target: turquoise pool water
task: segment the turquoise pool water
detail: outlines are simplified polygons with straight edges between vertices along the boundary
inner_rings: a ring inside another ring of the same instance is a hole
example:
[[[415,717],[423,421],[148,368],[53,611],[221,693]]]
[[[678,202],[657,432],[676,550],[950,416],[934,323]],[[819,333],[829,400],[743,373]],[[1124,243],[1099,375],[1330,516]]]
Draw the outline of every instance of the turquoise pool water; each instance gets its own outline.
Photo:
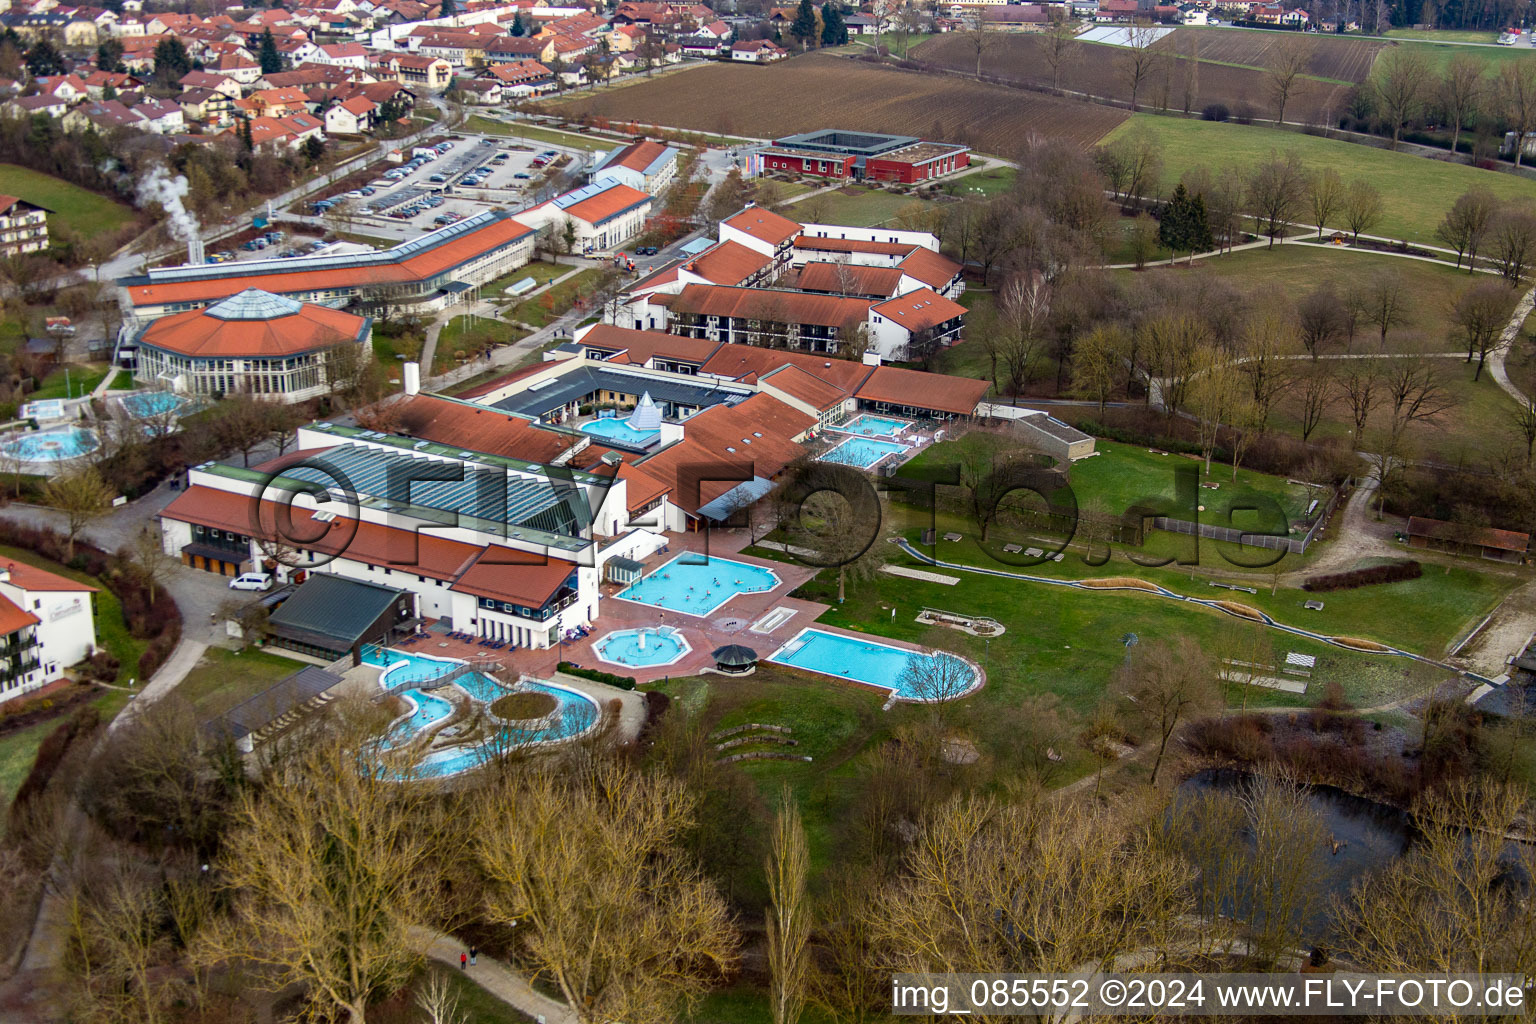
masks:
[[[638,446],[647,445],[659,436],[660,430],[642,431],[631,427],[626,420],[608,418],[593,420],[581,426],[580,430],[598,437]]]
[[[819,460],[847,465],[863,469],[869,469],[886,457],[893,454],[902,454],[909,451],[908,446],[893,442],[864,437],[855,437],[845,442],[821,456]]]
[[[902,674],[913,658],[924,659],[944,658],[959,662],[971,679],[970,689],[979,682],[975,668],[953,655],[943,653],[924,654],[862,638],[850,637],[807,627],[765,660],[889,690],[897,697],[908,700],[923,700],[902,684]]]
[[[80,457],[98,449],[100,442],[94,430],[78,427],[68,427],[51,430],[34,432],[17,435],[0,444],[0,449],[13,458],[31,462],[47,462],[62,461]]]
[[[609,633],[594,644],[594,649],[603,660],[631,667],[648,667],[673,664],[690,652],[691,646],[673,630],[667,627],[623,630]]]
[[[505,724],[493,740],[435,751],[422,758],[415,769],[418,777],[445,777],[478,767],[497,753],[516,746],[563,741],[580,735],[597,723],[598,705],[586,695],[564,687],[525,681],[507,689],[483,673],[475,672],[460,677],[452,683],[472,699],[487,705],[509,692],[541,692],[555,699],[555,710],[535,723]],[[381,749],[392,750],[406,745],[425,730],[434,729],[454,712],[451,701],[419,689],[407,689],[401,693],[412,709],[394,722],[379,742]],[[392,650],[368,650],[363,657],[365,663],[387,667],[380,677],[380,689],[388,689],[403,682],[426,682],[456,669],[463,662]]]
[[[170,392],[145,392],[124,396],[121,400],[126,411],[135,418],[144,418],[178,411],[190,400]]]
[[[850,421],[833,429],[840,431],[868,436],[892,436],[912,426],[912,421],[871,414],[863,414]]]
[[[695,616],[712,614],[737,594],[767,592],[780,584],[780,578],[769,569],[736,561],[688,553],[675,558],[619,593],[618,598]]]
[[[20,417],[41,420],[56,420],[64,418],[65,414],[64,403],[63,399],[47,399],[25,403],[20,410]]]

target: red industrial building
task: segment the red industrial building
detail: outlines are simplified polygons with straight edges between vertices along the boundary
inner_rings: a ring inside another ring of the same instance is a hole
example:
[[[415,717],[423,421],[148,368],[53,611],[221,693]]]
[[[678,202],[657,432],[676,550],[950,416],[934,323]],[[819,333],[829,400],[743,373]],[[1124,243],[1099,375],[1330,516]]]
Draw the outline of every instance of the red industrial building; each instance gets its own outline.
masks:
[[[838,179],[916,183],[952,173],[968,166],[970,159],[968,147],[924,140],[914,137],[834,130],[789,136],[778,139],[753,155],[750,169],[754,174],[781,172]]]

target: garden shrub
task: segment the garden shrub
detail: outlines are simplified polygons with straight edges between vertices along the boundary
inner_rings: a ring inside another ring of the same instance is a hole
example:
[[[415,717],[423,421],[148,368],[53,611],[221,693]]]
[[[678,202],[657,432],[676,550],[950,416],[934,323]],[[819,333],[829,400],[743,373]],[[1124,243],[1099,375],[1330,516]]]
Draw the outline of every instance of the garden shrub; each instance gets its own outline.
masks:
[[[633,677],[623,677],[599,670],[583,668],[568,662],[562,661],[557,664],[557,671],[609,685],[626,690],[633,690],[637,684],[637,680]]]
[[[1202,112],[1202,119],[1207,121],[1222,122],[1229,120],[1230,116],[1229,108],[1225,104],[1215,103],[1205,107]]]
[[[1422,566],[1417,560],[1403,560],[1375,566],[1306,578],[1302,586],[1303,590],[1314,592],[1334,591],[1415,579],[1422,577]]]

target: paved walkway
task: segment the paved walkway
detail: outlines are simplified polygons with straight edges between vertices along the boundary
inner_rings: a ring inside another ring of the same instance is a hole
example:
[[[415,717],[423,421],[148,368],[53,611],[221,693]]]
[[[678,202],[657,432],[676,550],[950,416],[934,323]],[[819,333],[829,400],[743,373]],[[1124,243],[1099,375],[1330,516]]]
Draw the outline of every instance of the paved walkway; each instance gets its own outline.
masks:
[[[1508,353],[1536,303],[1536,288],[1531,288],[1518,302],[1509,322],[1504,329],[1498,345],[1489,355],[1487,367],[1493,380],[1522,407],[1528,406],[1529,398],[1512,383],[1508,376],[1505,363]]]
[[[496,312],[496,303],[494,299],[484,298],[467,306],[454,306],[442,312],[428,327],[419,363],[430,372],[441,332],[452,320],[464,315],[475,315],[490,319],[503,320]],[[526,294],[515,298],[518,303],[537,297],[598,263],[577,265]],[[494,359],[490,361],[472,359],[464,365],[474,367],[476,373],[497,364]]]
[[[501,961],[480,952],[475,966],[463,969],[465,976],[495,997],[544,1024],[579,1024],[579,1017],[568,1006],[534,990],[524,977]],[[426,956],[459,970],[460,955],[468,951],[462,943],[450,936],[420,928],[412,928],[413,937],[423,944]]]

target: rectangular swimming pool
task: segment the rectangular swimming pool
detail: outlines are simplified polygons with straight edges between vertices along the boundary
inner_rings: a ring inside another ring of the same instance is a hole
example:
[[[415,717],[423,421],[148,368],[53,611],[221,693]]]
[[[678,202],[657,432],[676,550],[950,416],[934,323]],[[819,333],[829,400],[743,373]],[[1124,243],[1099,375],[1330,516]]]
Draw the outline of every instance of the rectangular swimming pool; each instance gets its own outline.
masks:
[[[942,687],[946,697],[960,696],[962,691],[968,693],[980,682],[977,671],[970,663],[954,655],[941,652],[928,654],[897,647],[861,637],[852,637],[807,627],[787,642],[765,660],[883,689],[904,700],[921,701],[932,697],[913,690],[914,678],[902,679],[909,664],[916,661],[920,670],[923,663],[935,659],[949,659],[945,679],[952,684]],[[932,675],[921,673],[931,679]]]
[[[741,562],[686,552],[671,560],[616,595],[621,599],[693,616],[706,616],[712,614],[737,594],[767,592],[780,584],[779,576],[769,569]]]
[[[625,420],[613,418],[604,418],[590,421],[578,428],[583,432],[602,438],[636,446],[644,447],[659,437],[659,430],[644,431],[635,429]]]
[[[847,422],[831,429],[866,436],[893,436],[903,430],[913,426],[911,421],[890,417],[871,414],[862,414]]]
[[[889,455],[906,453],[910,450],[908,446],[895,442],[863,437],[856,437],[848,440],[821,456],[820,461],[832,462],[864,469],[870,469]]]

